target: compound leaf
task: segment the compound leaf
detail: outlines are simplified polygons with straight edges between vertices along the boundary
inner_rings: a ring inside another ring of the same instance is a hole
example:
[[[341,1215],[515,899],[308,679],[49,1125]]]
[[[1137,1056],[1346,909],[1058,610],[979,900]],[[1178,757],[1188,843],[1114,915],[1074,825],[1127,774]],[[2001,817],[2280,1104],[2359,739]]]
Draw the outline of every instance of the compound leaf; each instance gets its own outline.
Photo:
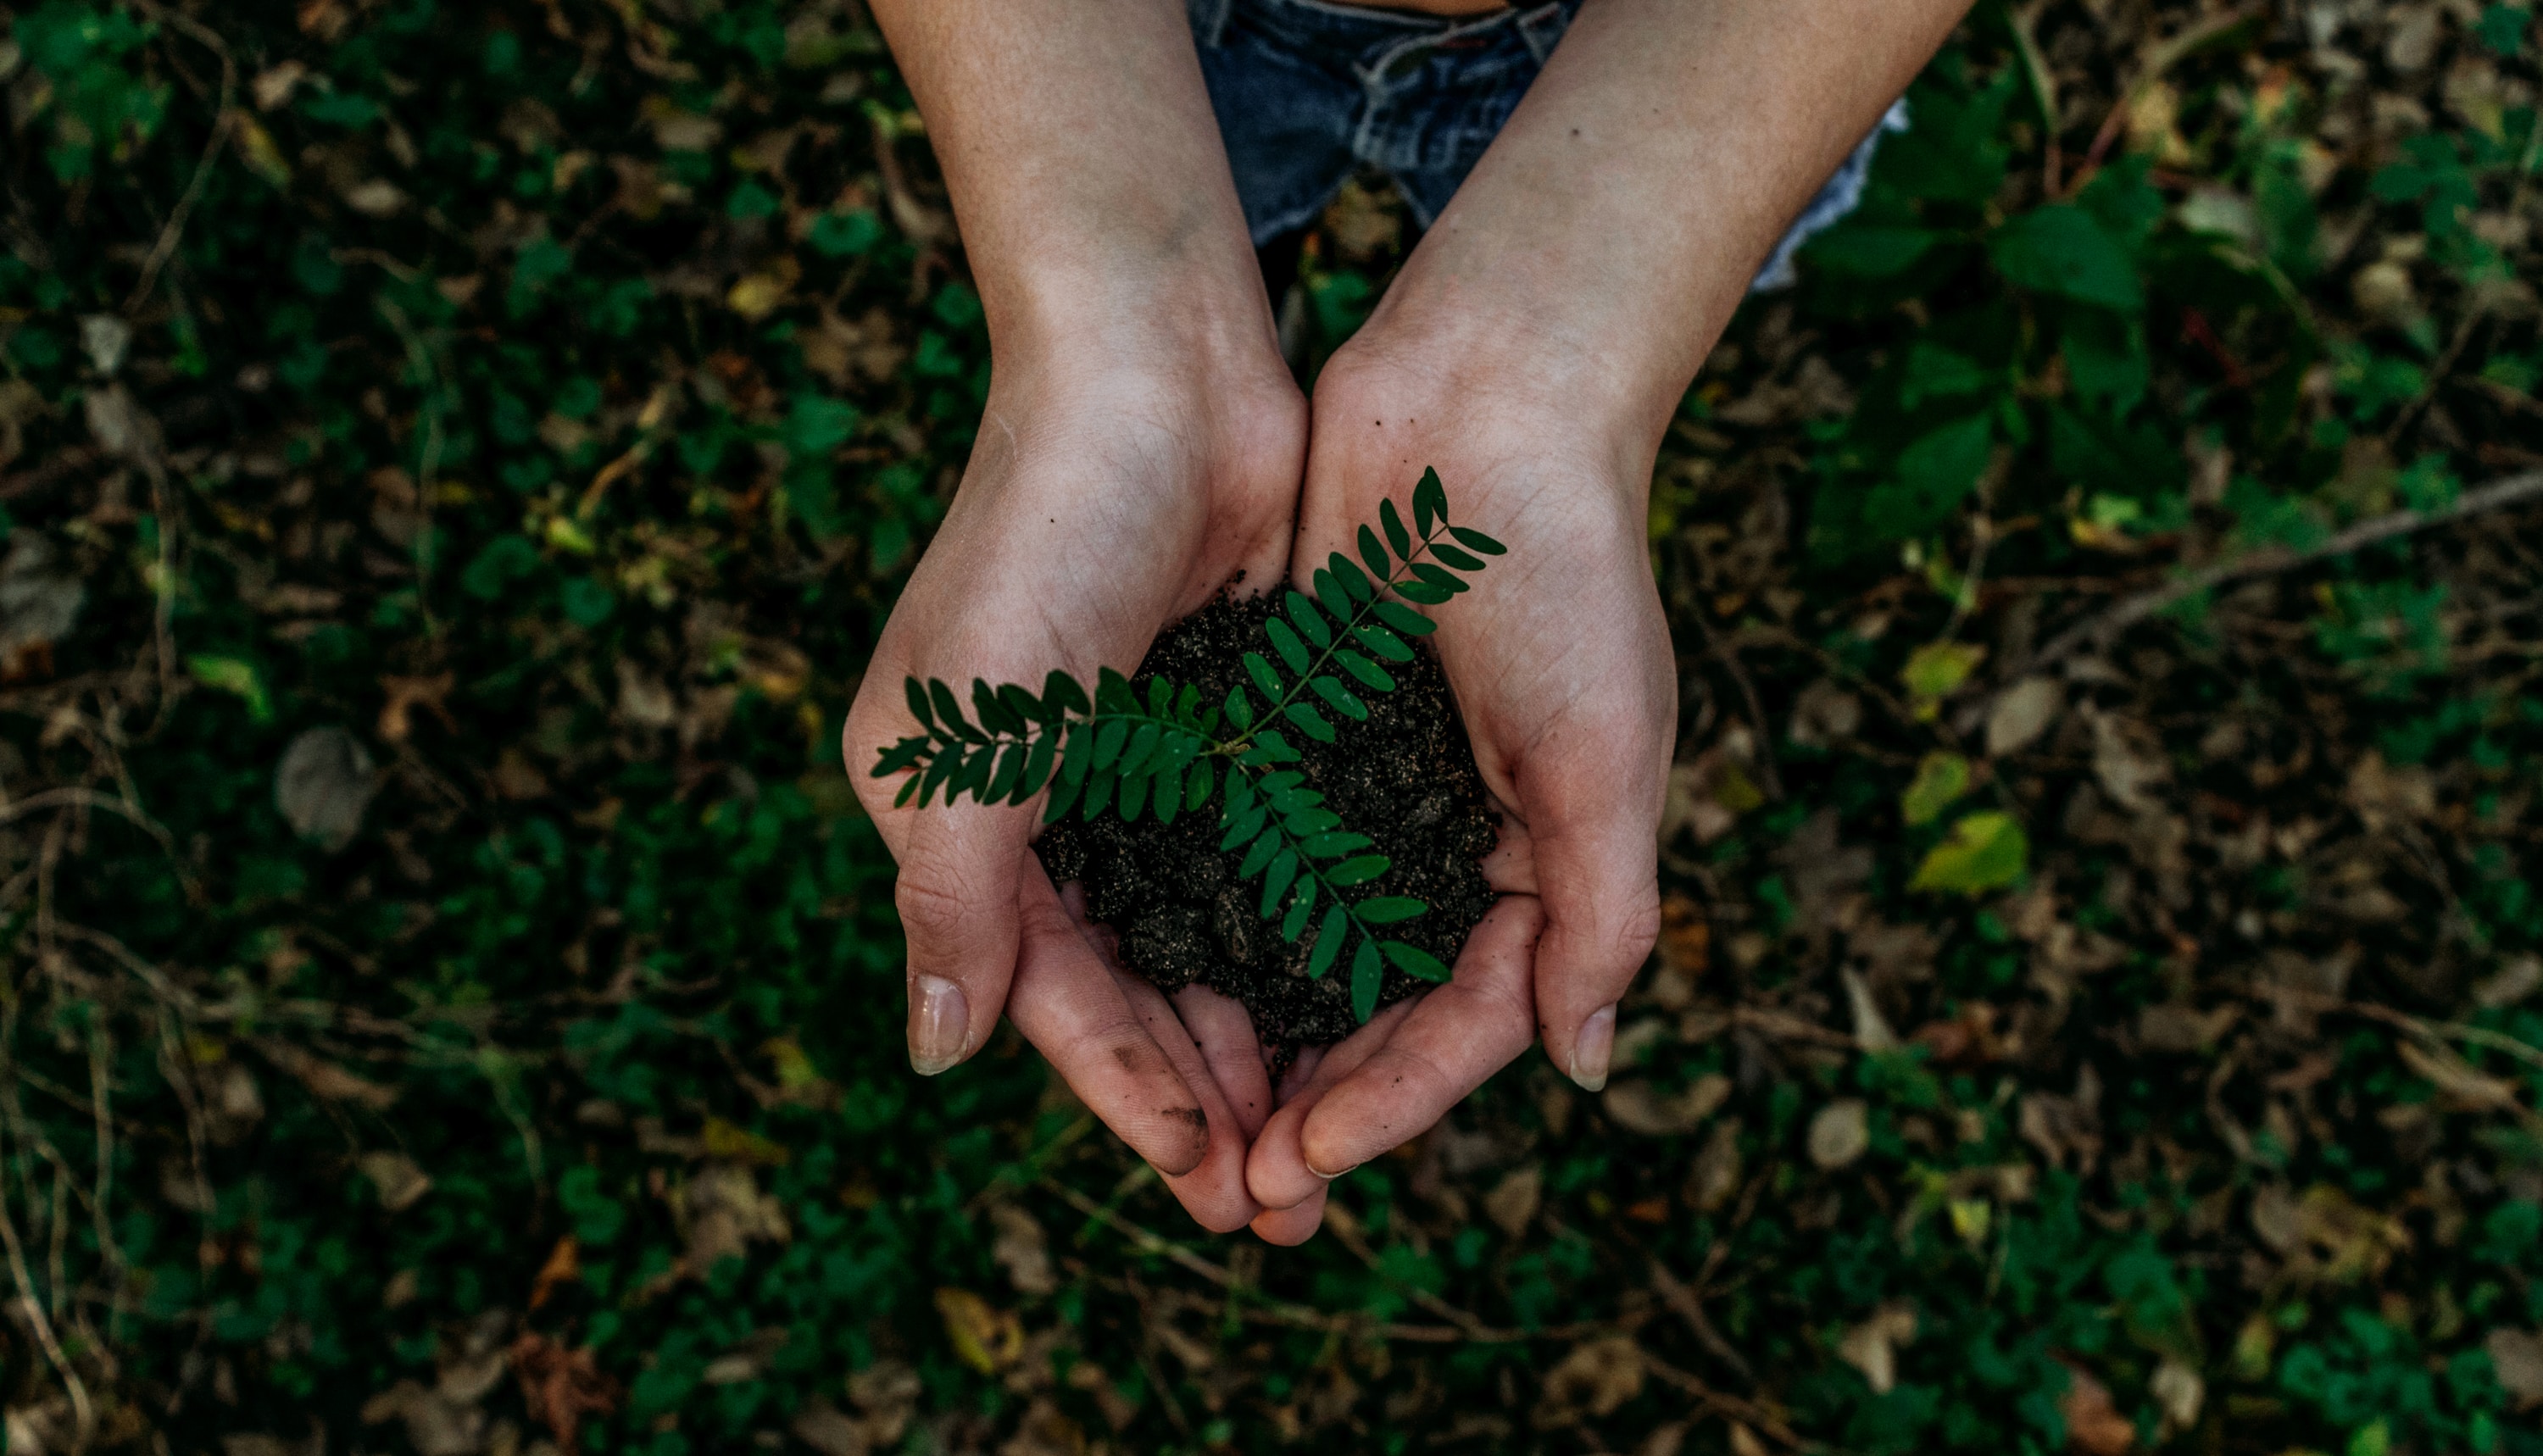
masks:
[[[1024,720],[982,679],[975,677],[971,685],[972,705],[982,727],[992,733],[1003,734],[1021,732],[1024,727]]]
[[[1357,547],[1370,576],[1379,581],[1385,580],[1390,575],[1389,559],[1372,529],[1363,523],[1357,530]]]
[[[1022,743],[1009,743],[999,755],[985,790],[980,797],[983,804],[993,804],[1004,799],[1011,793],[1021,776],[1028,750]]]
[[[1387,960],[1410,975],[1435,982],[1445,982],[1452,976],[1449,968],[1427,953],[1402,942],[1384,941],[1378,944]]]
[[[1063,671],[1053,669],[1047,674],[1042,699],[1044,706],[1056,715],[1070,713],[1082,715],[1092,710],[1085,689],[1071,676]]]
[[[1332,631],[1313,601],[1302,593],[1292,589],[1285,593],[1284,605],[1289,619],[1300,635],[1319,649],[1329,646],[1332,638]],[[1302,665],[1295,669],[1302,672],[1306,668]]]
[[[1382,960],[1375,942],[1363,936],[1354,952],[1351,970],[1351,997],[1354,1019],[1364,1025],[1373,1014],[1382,981]]]
[[[1381,600],[1372,604],[1373,613],[1389,627],[1407,636],[1417,637],[1426,636],[1435,631],[1435,624],[1426,616],[1398,603]]]
[[[1250,879],[1262,872],[1281,850],[1280,837],[1275,833],[1262,833],[1255,841],[1240,864],[1239,879]]]
[[[1304,702],[1294,702],[1283,708],[1283,715],[1315,741],[1330,743],[1336,741],[1336,731],[1311,705]]]
[[[1304,928],[1316,897],[1317,882],[1312,877],[1298,881],[1297,890],[1283,919],[1280,929],[1284,942],[1294,943]]]
[[[1330,569],[1319,569],[1312,575],[1316,600],[1325,612],[1340,622],[1348,623],[1351,615],[1352,599]]]
[[[1297,874],[1300,863],[1295,853],[1283,847],[1272,860],[1268,870],[1261,904],[1262,917],[1271,918],[1281,896]]]
[[[1305,674],[1312,659],[1308,650],[1286,623],[1275,616],[1265,620],[1265,631],[1278,654],[1294,673]]]
[[[1445,525],[1448,517],[1447,498],[1435,468],[1426,468],[1415,489],[1413,497],[1417,523],[1426,539],[1431,535],[1433,524]]]
[[[1310,953],[1308,972],[1311,979],[1320,979],[1330,969],[1347,938],[1348,924],[1347,907],[1337,899],[1329,908],[1317,931],[1315,941]]]
[[[1415,918],[1426,912],[1426,903],[1415,898],[1399,896],[1379,896],[1360,902],[1353,911],[1363,921],[1370,924],[1391,924]]]
[[[929,739],[922,736],[901,739],[891,747],[883,751],[877,765],[872,771],[872,777],[885,777],[907,768],[918,762],[927,751]]]
[[[1363,623],[1353,631],[1361,644],[1379,656],[1398,662],[1411,661],[1414,654],[1409,646],[1384,626],[1373,623]],[[1376,605],[1382,607],[1394,604],[1381,602]]]
[[[1392,692],[1397,686],[1395,679],[1367,658],[1346,649],[1334,652],[1334,660],[1347,672],[1365,687],[1380,692]]]
[[[1337,678],[1321,674],[1309,680],[1310,688],[1336,710],[1355,721],[1366,721],[1370,712],[1361,700],[1349,692]]]
[[[1380,520],[1388,542],[1397,558],[1410,564],[1413,554],[1413,541],[1400,514],[1390,498],[1380,502]]]
[[[1391,861],[1384,855],[1370,854],[1355,857],[1326,871],[1324,877],[1329,882],[1338,886],[1348,886],[1367,882],[1385,874],[1391,867]]]

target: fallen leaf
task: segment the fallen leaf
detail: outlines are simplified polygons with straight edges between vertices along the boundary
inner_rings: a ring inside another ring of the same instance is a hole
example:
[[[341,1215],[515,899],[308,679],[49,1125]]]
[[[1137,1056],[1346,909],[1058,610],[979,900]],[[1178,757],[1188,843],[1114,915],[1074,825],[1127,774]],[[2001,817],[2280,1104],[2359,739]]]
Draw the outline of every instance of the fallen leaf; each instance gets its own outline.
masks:
[[[2058,1399],[2057,1410],[2066,1426],[2069,1446],[2090,1456],[2120,1456],[2132,1448],[2136,1435],[2134,1424],[2118,1412],[2108,1389],[2094,1377],[2070,1363],[2068,1386]]]
[[[1532,1221],[1541,1204],[1543,1184],[1541,1169],[1534,1163],[1505,1174],[1484,1199],[1485,1211],[1495,1224],[1512,1238],[1518,1238]]]
[[[260,73],[251,83],[251,93],[259,111],[270,113],[285,105],[308,73],[307,67],[299,61],[287,60]]]
[[[1971,780],[1969,761],[1958,754],[1938,751],[1926,755],[1920,763],[1916,774],[1900,800],[1901,815],[1908,825],[1923,825],[1939,818],[1945,809],[1967,791]]]
[[[616,1382],[602,1372],[590,1348],[569,1349],[537,1332],[526,1332],[511,1343],[507,1360],[517,1379],[529,1418],[546,1426],[565,1456],[577,1456],[580,1423],[586,1416],[607,1416],[616,1410],[622,1394]]]
[[[2228,1004],[2203,1012],[2192,1006],[2168,1003],[2145,1006],[2138,1016],[2137,1038],[2146,1050],[2175,1054],[2196,1053],[2211,1048],[2239,1015],[2238,1008]]]
[[[992,1260],[1007,1272],[1010,1281],[1020,1294],[1038,1297],[1054,1293],[1059,1286],[1052,1266],[1043,1230],[1028,1211],[1012,1204],[1001,1204],[991,1209],[990,1217],[997,1234],[991,1249]]]
[[[1949,837],[1930,851],[1909,884],[1914,889],[1977,894],[2016,883],[2027,870],[2029,841],[2020,824],[2004,812],[1989,810],[1970,813],[1954,824]]]
[[[2484,1347],[2493,1365],[2495,1378],[2520,1411],[2543,1405],[2543,1335],[2528,1331],[2503,1327],[2492,1331],[2485,1339]]]
[[[2149,790],[2170,780],[2172,769],[2151,729],[2114,714],[2095,713],[2090,717],[2094,736],[2093,765],[2096,777],[2119,805],[2133,811],[2152,807]]]
[[[2175,1358],[2166,1357],[2149,1380],[2148,1390],[2162,1413],[2164,1425],[2168,1431],[2179,1432],[2196,1426],[2203,1405],[2205,1390],[2203,1378],[2194,1367]]]
[[[1902,1043],[1880,1010],[1870,986],[1861,974],[1849,968],[1841,972],[1854,1024],[1856,1047],[1867,1053],[1879,1053],[1896,1050]]]
[[[526,1308],[534,1311],[542,1307],[560,1284],[580,1281],[579,1245],[575,1236],[568,1235],[560,1238],[535,1277]]]
[[[1022,1354],[1023,1331],[1014,1312],[997,1309],[976,1293],[956,1287],[940,1287],[935,1294],[935,1303],[956,1355],[983,1375],[991,1375],[1015,1361]]]
[[[423,1198],[431,1188],[432,1181],[409,1155],[393,1151],[375,1151],[358,1158],[359,1169],[375,1186],[383,1207],[390,1212],[402,1211]]]
[[[71,574],[47,536],[23,528],[13,533],[6,559],[0,561],[0,672],[12,677],[27,675],[39,660],[48,669],[50,648],[70,636],[86,597],[83,583]]]
[[[1988,754],[1994,758],[2017,752],[2035,742],[2053,723],[2062,706],[2062,695],[2058,685],[2048,678],[2029,677],[1999,693],[1990,706],[1984,727]]]
[[[2475,1002],[2486,1009],[2502,1009],[2521,1001],[2543,986],[2543,956],[2526,955],[2506,960],[2499,970],[2475,984],[2471,989]]]
[[[1913,651],[1898,673],[1898,679],[1909,692],[1911,710],[1919,720],[1930,720],[1937,715],[1941,701],[1959,689],[1986,656],[1986,649],[1977,646],[1946,641],[1926,644]]]
[[[1895,1350],[1915,1341],[1918,1323],[1913,1307],[1901,1302],[1891,1302],[1881,1307],[1868,1319],[1850,1329],[1837,1345],[1837,1356],[1859,1371],[1876,1395],[1888,1393],[1895,1385]]]
[[[378,722],[378,736],[390,743],[402,743],[412,734],[412,710],[423,707],[440,721],[446,729],[456,731],[456,724],[443,703],[455,684],[455,674],[445,672],[429,677],[383,676],[379,680],[386,697]]]
[[[298,835],[315,840],[331,853],[344,849],[358,833],[365,809],[376,792],[375,766],[362,743],[340,726],[304,729],[287,747],[275,772],[275,805]]]
[[[1641,1393],[1647,1378],[1647,1367],[1638,1345],[1628,1337],[1614,1336],[1577,1346],[1546,1373],[1534,1419],[1539,1429],[1552,1429],[1579,1423],[1582,1418],[1606,1417]]]
[[[1719,1073],[1705,1075],[1677,1093],[1662,1093],[1644,1077],[1625,1078],[1608,1087],[1602,1095],[1602,1106],[1609,1118],[1629,1131],[1652,1136],[1683,1134],[1692,1130],[1729,1099],[1732,1086],[1729,1078]]]
[[[1739,1145],[1740,1119],[1734,1117],[1717,1122],[1689,1172],[1684,1190],[1686,1201],[1699,1213],[1714,1213],[1727,1205],[1738,1190],[1743,1170],[1743,1161]]]
[[[1864,1100],[1848,1098],[1831,1102],[1813,1117],[1807,1134],[1808,1152],[1813,1163],[1821,1169],[1833,1171],[1853,1163],[1869,1150],[1868,1105]]]

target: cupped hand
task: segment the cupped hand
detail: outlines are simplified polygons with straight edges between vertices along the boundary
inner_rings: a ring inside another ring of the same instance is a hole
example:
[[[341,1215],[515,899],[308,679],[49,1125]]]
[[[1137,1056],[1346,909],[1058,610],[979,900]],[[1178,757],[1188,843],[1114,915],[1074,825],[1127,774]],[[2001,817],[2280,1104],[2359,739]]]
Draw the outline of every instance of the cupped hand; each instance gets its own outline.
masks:
[[[1316,387],[1309,458],[1294,558],[1302,567],[1350,550],[1351,533],[1391,497],[1402,510],[1425,467],[1439,471],[1454,521],[1482,529],[1508,546],[1465,592],[1432,609],[1435,646],[1503,826],[1502,845],[1484,868],[1503,898],[1472,935],[1447,984],[1378,1017],[1296,1080],[1248,1157],[1248,1189],[1267,1211],[1253,1225],[1265,1239],[1294,1243],[1314,1233],[1329,1179],[1416,1136],[1537,1038],[1557,1067],[1591,1092],[1604,1086],[1618,1001],[1655,943],[1658,920],[1656,838],[1675,730],[1674,661],[1648,556],[1646,508],[1656,438],[1635,421],[1602,422],[1596,401],[1618,395],[1590,370],[1490,368],[1473,341],[1402,340],[1380,315],[1330,364]]]
[[[1266,1068],[1243,1009],[1207,990],[1187,990],[1172,1004],[1149,984],[1115,968],[1100,931],[1053,885],[1031,849],[1041,801],[1019,806],[891,805],[900,782],[870,776],[879,751],[916,728],[903,700],[903,677],[944,678],[967,699],[970,679],[1038,685],[1055,667],[1091,683],[1103,665],[1130,672],[1161,626],[1200,606],[1234,577],[1267,586],[1282,577],[1305,442],[1305,410],[1266,332],[1260,354],[1225,366],[1146,338],[1072,339],[1043,357],[1022,348],[1000,354],[974,451],[947,516],[888,619],[843,729],[848,771],[899,867],[896,899],[908,946],[909,1046],[913,1068],[932,1076],[979,1050],[1004,1011],[1094,1112],[1160,1172],[1198,1221],[1218,1231],[1242,1226],[1259,1211],[1244,1187],[1244,1155],[1272,1107]]]

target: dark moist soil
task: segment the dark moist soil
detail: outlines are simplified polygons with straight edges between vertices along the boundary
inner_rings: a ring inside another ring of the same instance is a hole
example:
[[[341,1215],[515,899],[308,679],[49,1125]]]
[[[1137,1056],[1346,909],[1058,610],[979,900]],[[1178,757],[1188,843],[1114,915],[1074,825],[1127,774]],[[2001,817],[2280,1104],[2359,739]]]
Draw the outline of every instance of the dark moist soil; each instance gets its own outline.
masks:
[[[1094,917],[1119,933],[1122,963],[1170,993],[1195,981],[1232,996],[1247,1007],[1259,1036],[1284,1066],[1298,1046],[1338,1041],[1353,1030],[1347,955],[1319,980],[1306,975],[1316,925],[1290,945],[1260,912],[1261,881],[1238,881],[1241,852],[1221,852],[1215,797],[1210,807],[1163,826],[1149,816],[1129,825],[1109,813],[1092,822],[1073,815],[1043,832],[1036,847],[1055,882],[1080,881]],[[1360,692],[1372,716],[1356,724],[1329,711],[1339,741],[1323,745],[1288,728],[1282,735],[1304,755],[1298,767],[1349,830],[1369,834],[1393,864],[1387,876],[1351,893],[1409,895],[1427,902],[1427,913],[1383,932],[1453,965],[1468,934],[1495,900],[1477,863],[1496,843],[1495,819],[1445,678],[1426,647],[1411,662],[1386,664],[1399,686],[1391,693]],[[1270,595],[1240,602],[1224,595],[1160,635],[1133,681],[1143,696],[1151,676],[1199,686],[1203,703],[1219,704],[1245,676],[1241,655],[1268,646],[1261,625],[1272,608]],[[1402,999],[1426,984],[1390,966],[1383,975],[1379,1006]]]

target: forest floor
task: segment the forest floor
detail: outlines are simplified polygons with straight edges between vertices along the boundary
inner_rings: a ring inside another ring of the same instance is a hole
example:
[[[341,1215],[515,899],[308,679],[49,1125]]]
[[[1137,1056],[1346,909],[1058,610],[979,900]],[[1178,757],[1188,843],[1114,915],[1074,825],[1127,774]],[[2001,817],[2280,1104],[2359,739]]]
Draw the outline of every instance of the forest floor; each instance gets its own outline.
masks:
[[[906,1072],[889,862],[847,789],[836,734],[876,629],[958,479],[986,383],[987,339],[918,116],[854,0],[0,1],[0,1401],[9,1451],[853,1453],[1470,1452],[2543,1452],[2543,343],[2538,343],[2537,33],[2527,6],[2471,0],[1983,3],[1917,85],[1859,214],[1804,253],[1799,285],[1746,306],[1684,403],[1657,470],[1651,536],[1685,691],[1663,848],[1666,933],[1624,1010],[1614,1083],[1585,1097],[1531,1053],[1419,1141],[1338,1182],[1326,1234],[1296,1251],[1204,1236],[1012,1036],[934,1083]],[[1376,183],[1349,191],[1312,239],[1287,323],[1313,365],[1362,318],[1405,247],[1403,212]]]

